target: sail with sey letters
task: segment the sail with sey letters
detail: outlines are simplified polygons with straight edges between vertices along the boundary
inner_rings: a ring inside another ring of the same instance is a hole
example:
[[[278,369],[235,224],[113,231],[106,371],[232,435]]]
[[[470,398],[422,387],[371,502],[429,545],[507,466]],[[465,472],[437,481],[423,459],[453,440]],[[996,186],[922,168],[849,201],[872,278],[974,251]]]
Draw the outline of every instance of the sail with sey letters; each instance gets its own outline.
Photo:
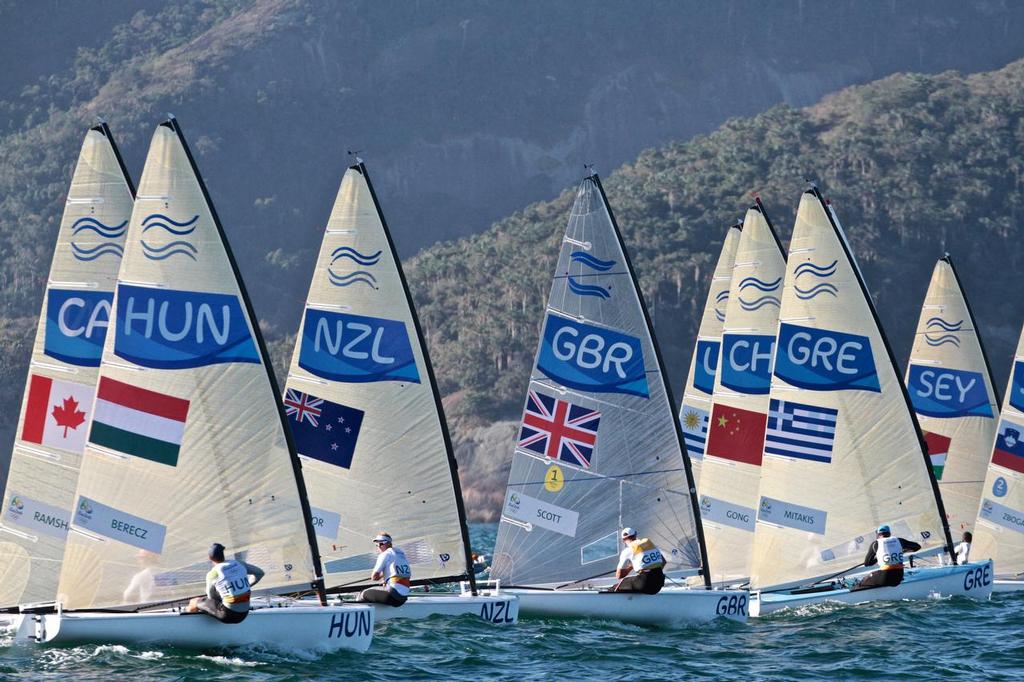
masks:
[[[42,305],[3,502],[0,527],[0,607],[54,600],[68,530],[102,348],[111,316],[111,303],[135,192],[109,128],[103,122],[86,132],[68,193]]]

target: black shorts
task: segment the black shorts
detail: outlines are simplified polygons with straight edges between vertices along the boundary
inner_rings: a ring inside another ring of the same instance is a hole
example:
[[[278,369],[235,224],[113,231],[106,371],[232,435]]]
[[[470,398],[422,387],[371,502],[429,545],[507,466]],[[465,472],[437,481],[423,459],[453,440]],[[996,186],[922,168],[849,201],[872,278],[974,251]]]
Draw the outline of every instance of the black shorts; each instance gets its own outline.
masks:
[[[904,575],[904,571],[901,567],[896,569],[878,570],[873,572],[863,579],[850,590],[856,591],[880,587],[893,587],[899,585],[903,581]]]
[[[651,595],[657,594],[663,587],[665,582],[665,576],[662,568],[656,568],[633,575],[629,576],[622,580],[616,592],[628,592],[641,593]]]
[[[212,599],[207,596],[200,599],[196,605],[199,611],[215,618],[221,622],[227,624],[235,624],[240,623],[248,616],[248,609],[244,611],[237,611],[227,608],[221,601]]]
[[[390,588],[377,587],[364,590],[357,601],[367,603],[376,603],[388,605],[396,607],[402,606],[407,600],[409,596],[400,594],[395,590]]]

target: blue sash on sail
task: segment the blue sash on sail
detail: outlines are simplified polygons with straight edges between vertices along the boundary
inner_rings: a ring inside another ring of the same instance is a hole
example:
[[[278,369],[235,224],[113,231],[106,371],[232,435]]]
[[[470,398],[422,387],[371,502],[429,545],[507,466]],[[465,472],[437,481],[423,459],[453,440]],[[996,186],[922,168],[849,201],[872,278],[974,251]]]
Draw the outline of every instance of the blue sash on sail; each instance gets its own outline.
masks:
[[[421,383],[410,343],[405,323],[400,321],[308,308],[305,314],[298,365],[316,376],[335,381],[361,383],[383,381],[396,381]]]
[[[94,367],[99,366],[109,321],[113,296],[112,292],[73,290],[50,288],[47,295],[44,354],[72,365]]]
[[[927,365],[911,364],[909,373],[907,389],[916,412],[923,415],[940,418],[949,418],[965,416],[978,416],[991,418],[994,416],[989,401],[983,376],[977,372],[936,367]]]
[[[649,394],[641,344],[638,338],[613,330],[592,325],[549,314],[546,320],[537,366],[540,371],[563,386],[589,391],[623,393],[648,398]]]

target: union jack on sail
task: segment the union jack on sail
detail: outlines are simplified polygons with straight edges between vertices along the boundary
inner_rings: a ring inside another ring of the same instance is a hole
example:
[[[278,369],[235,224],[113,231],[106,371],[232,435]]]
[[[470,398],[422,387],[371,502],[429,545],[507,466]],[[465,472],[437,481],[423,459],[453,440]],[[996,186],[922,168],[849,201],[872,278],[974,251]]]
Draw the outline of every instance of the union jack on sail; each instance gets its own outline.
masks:
[[[590,464],[595,446],[601,413],[530,389],[522,423],[518,446],[525,450],[587,468]]]
[[[287,416],[294,417],[299,424],[304,420],[314,427],[318,426],[318,420],[321,415],[323,399],[291,389],[287,389],[284,401]]]

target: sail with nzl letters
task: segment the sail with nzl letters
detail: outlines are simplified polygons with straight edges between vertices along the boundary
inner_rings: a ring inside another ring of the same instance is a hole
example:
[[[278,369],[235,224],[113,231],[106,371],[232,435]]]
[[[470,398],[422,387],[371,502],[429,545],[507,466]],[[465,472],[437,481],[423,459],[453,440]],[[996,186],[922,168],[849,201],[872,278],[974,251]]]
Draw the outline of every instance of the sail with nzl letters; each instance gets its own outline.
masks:
[[[111,315],[111,303],[135,192],[109,128],[103,122],[86,132],[68,193],[42,305],[3,503],[0,527],[0,606],[52,601],[56,595],[59,573],[69,526],[88,420],[91,416],[100,356]]]
[[[761,462],[769,404],[769,391],[786,262],[785,253],[761,203],[759,199],[746,213],[736,252],[725,320],[722,331],[721,354],[715,381],[704,461],[699,482],[699,499],[713,583],[734,584],[746,582],[749,578],[759,491]]]

